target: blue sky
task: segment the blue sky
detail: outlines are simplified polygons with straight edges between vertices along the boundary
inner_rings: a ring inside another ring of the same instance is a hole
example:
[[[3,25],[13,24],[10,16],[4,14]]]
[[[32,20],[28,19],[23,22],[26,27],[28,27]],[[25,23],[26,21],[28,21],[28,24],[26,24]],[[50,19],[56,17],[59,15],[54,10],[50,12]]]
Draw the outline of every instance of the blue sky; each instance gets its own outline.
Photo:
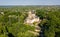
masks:
[[[0,0],[0,5],[60,5],[60,0]]]

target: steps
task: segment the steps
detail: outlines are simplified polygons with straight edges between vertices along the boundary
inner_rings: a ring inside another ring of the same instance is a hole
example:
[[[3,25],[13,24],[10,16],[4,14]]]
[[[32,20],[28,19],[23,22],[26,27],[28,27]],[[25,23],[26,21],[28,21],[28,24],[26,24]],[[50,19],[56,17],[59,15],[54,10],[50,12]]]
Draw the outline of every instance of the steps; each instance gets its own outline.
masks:
[[[40,27],[39,26],[35,26],[35,32],[40,32]]]
[[[39,33],[32,31],[27,31],[34,34],[35,35],[39,35]]]
[[[33,33],[35,35],[39,35],[40,30],[41,30],[39,26],[37,24],[36,26],[32,25],[36,28],[35,29],[34,31],[30,31],[30,30],[27,32]]]

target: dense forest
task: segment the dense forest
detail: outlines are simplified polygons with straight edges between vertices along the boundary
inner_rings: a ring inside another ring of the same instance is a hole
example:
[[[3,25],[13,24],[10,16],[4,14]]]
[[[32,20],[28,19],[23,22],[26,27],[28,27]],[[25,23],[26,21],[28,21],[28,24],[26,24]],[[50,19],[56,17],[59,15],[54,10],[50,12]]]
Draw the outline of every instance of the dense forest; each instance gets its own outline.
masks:
[[[9,6],[5,7],[0,7],[0,37],[41,37],[41,34],[44,34],[43,35],[43,37],[60,37],[60,6],[14,6],[8,7]],[[40,32],[39,31],[40,35],[38,35],[38,36],[33,34],[27,31],[30,30],[34,31],[35,27],[34,27],[27,25],[24,24],[24,21],[28,14],[27,14],[29,10],[35,10],[36,11],[36,15],[42,20],[40,24],[39,22],[39,27],[42,29],[43,33]]]

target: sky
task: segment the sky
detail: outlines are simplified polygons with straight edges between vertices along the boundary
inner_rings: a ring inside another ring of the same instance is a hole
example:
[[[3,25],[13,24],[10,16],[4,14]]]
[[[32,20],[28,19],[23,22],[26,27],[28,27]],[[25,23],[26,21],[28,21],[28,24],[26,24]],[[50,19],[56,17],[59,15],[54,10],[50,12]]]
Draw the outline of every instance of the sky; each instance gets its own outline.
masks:
[[[0,0],[0,5],[60,5],[60,0]]]

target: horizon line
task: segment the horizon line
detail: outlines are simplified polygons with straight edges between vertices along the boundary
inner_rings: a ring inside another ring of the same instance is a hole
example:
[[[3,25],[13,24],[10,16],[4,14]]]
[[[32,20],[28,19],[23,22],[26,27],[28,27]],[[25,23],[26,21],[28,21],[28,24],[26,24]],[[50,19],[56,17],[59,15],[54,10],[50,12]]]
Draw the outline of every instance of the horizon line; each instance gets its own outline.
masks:
[[[39,5],[0,5],[1,6],[41,6]],[[53,6],[51,5],[46,5],[49,6]],[[54,6],[56,6],[55,4]]]

